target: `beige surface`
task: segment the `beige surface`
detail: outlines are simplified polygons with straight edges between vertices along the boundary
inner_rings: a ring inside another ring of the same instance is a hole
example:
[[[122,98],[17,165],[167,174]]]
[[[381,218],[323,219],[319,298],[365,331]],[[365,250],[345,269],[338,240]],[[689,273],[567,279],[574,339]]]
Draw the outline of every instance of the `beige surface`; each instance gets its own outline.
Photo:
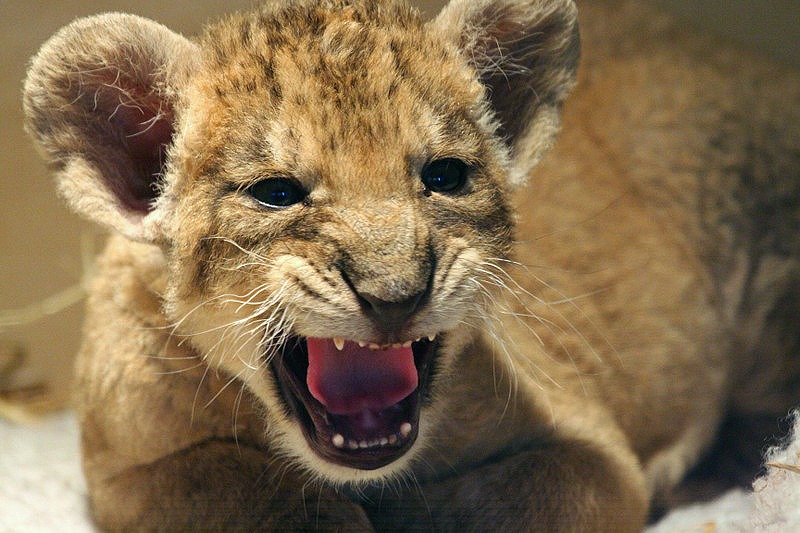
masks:
[[[0,322],[7,316],[2,310],[26,310],[35,315],[43,311],[32,307],[54,295],[64,296],[62,303],[76,300],[74,288],[82,278],[81,239],[98,246],[100,232],[68,213],[56,196],[50,179],[23,132],[20,93],[27,60],[47,37],[74,18],[104,11],[125,11],[153,18],[185,34],[195,34],[204,21],[218,13],[252,5],[252,0],[169,2],[149,0],[84,0],[77,2],[46,0],[5,0],[0,3],[0,159]],[[73,305],[58,313],[20,326],[5,327],[0,323],[0,391],[45,380],[53,383],[56,391],[65,391],[70,375],[71,358],[77,349],[81,318],[81,305]],[[712,0],[697,2],[690,0],[657,0],[662,3],[683,9],[691,23],[716,25],[720,32],[742,41],[753,41],[759,47],[800,65],[798,46],[800,42],[800,3],[795,0],[737,1],[722,3]],[[18,345],[26,355],[28,363],[10,377],[3,375],[3,351]],[[429,14],[435,13],[443,0],[415,1]],[[719,11],[721,5],[726,6],[726,12]],[[73,293],[61,293],[72,287]]]

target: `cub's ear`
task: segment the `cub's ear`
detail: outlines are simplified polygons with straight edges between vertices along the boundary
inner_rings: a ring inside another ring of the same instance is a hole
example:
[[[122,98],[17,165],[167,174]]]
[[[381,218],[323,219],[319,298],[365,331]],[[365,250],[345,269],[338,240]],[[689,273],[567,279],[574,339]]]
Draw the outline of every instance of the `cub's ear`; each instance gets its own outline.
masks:
[[[450,35],[470,63],[475,67],[487,89],[490,104],[499,123],[499,132],[506,139],[512,154],[512,185],[517,186],[524,183],[530,170],[549,147],[559,126],[559,115],[561,104],[575,83],[580,47],[576,6],[572,0],[452,0],[432,23],[439,31]]]
[[[161,189],[166,157],[175,129],[176,107],[182,87],[197,57],[196,45],[165,27],[146,19],[125,14],[106,14],[78,20],[62,29],[46,42],[32,61],[24,87],[24,105],[26,128],[55,171],[59,189],[76,211],[133,239],[152,242],[161,238],[155,205]]]

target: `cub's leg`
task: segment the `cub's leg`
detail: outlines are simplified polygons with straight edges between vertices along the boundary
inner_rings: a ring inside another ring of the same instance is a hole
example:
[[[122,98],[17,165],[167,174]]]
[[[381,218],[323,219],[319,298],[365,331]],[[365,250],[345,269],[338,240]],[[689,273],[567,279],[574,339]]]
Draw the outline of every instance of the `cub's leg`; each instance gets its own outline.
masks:
[[[356,532],[373,531],[365,512],[356,504],[325,488],[309,483],[295,471],[261,451],[229,441],[211,440],[169,455],[149,464],[132,467],[112,477],[90,477],[93,513],[98,524],[105,529],[131,531],[191,531],[199,528],[217,531],[340,531]]]
[[[641,473],[633,460],[627,457],[615,458],[596,445],[577,441],[561,441],[484,464],[457,476],[440,480],[403,494],[395,500],[387,501],[385,494],[392,494],[390,488],[384,491],[384,499],[375,499],[368,511],[379,530],[422,531],[611,531],[616,532],[639,531],[644,526],[647,510],[647,494]]]

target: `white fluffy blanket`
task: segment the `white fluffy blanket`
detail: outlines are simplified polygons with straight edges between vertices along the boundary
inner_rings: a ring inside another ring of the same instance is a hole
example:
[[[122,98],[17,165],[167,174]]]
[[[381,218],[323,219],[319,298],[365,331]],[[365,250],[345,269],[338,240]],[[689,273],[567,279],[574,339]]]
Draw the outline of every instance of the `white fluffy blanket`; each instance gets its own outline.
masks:
[[[771,449],[764,458],[767,466],[765,475],[754,482],[752,491],[732,490],[711,503],[689,506],[675,510],[654,526],[648,529],[648,533],[711,533],[746,532],[783,533],[800,532],[800,410],[794,414],[794,428],[784,447]]]
[[[0,419],[0,533],[51,532],[89,533],[95,531],[89,520],[85,496],[86,488],[80,466],[77,423],[71,413],[64,412],[30,424],[16,424]]]
[[[38,423],[22,425],[0,420],[0,533],[68,531],[72,533],[95,533],[89,520],[85,497],[86,487],[80,470],[77,426],[71,413],[66,412],[48,418]],[[785,448],[771,450],[766,459],[769,466],[766,475],[756,481],[752,493],[735,489],[712,503],[685,507],[674,511],[657,524],[648,528],[647,533],[800,532],[800,413],[795,418],[794,435]]]

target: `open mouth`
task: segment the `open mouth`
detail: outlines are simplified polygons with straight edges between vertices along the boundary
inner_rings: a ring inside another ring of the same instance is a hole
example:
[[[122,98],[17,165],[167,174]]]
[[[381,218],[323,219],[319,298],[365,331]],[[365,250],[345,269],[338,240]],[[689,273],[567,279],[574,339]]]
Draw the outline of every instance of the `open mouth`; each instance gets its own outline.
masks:
[[[314,452],[330,462],[357,469],[372,470],[387,465],[402,456],[413,444],[417,436],[420,410],[427,386],[438,339],[432,337],[404,343],[382,346],[339,339],[293,338],[285,346],[280,356],[273,359],[272,367],[285,400],[300,422],[305,436]]]

